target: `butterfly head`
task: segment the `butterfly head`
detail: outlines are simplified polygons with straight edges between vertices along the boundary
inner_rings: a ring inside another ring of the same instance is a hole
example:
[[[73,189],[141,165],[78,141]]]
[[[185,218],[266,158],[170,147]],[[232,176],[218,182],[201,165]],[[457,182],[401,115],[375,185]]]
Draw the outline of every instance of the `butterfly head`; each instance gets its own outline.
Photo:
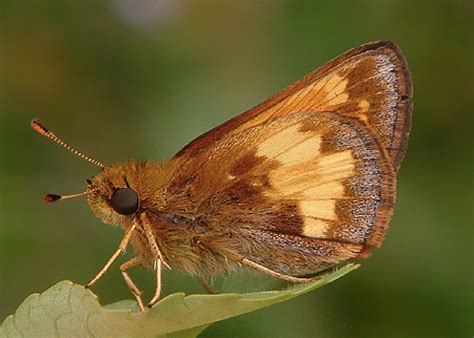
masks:
[[[143,212],[159,212],[165,207],[165,191],[164,186],[169,179],[173,172],[169,166],[170,162],[163,163],[149,162],[139,162],[131,160],[123,163],[117,163],[109,167],[104,167],[101,172],[89,180],[87,180],[88,185],[87,190],[88,202],[91,209],[97,217],[107,224],[127,226],[136,216]]]
[[[137,178],[136,171],[133,170],[136,165],[132,160],[124,164],[118,164],[108,167],[104,167],[102,171],[91,179],[87,180],[88,185],[87,190],[87,196],[89,205],[94,214],[105,223],[115,225],[127,223],[140,211],[142,203],[142,191],[140,191],[140,184],[137,184]]]

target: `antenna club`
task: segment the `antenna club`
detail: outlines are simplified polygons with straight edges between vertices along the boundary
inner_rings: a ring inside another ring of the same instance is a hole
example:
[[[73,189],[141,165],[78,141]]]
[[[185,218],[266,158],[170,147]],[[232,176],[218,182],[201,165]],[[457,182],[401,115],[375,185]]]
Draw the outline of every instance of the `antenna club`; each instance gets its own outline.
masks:
[[[34,130],[43,135],[48,134],[49,132],[49,130],[43,126],[40,122],[40,120],[36,118],[31,121],[31,126]]]
[[[48,194],[44,196],[44,199],[45,201],[50,203],[55,202],[61,199],[62,197],[61,195],[53,194]]]

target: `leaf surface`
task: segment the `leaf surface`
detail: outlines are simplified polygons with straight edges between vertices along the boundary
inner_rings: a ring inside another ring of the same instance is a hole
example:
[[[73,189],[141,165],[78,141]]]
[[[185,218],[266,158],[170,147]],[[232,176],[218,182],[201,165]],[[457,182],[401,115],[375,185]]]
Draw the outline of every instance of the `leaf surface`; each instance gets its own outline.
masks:
[[[358,265],[349,264],[333,272],[324,275],[318,280],[311,283],[294,285],[284,290],[237,294],[231,293],[212,295],[186,295],[182,293],[172,294],[164,298],[146,313],[139,312],[135,301],[125,300],[105,306],[100,305],[95,294],[80,285],[67,281],[59,282],[40,294],[33,294],[27,297],[17,310],[15,314],[7,317],[0,328],[0,337],[37,336],[78,336],[91,337],[116,336],[184,338],[195,337],[212,323],[246,313],[296,297],[331,282],[356,269]]]

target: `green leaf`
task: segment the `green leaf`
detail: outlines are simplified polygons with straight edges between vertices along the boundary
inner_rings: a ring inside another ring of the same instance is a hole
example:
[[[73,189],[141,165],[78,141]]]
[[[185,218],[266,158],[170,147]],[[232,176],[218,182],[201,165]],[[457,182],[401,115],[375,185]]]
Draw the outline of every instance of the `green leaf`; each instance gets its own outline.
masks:
[[[100,305],[96,297],[91,291],[69,281],[62,281],[40,294],[33,294],[26,298],[14,315],[7,317],[0,328],[0,337],[39,336],[126,336],[182,338],[195,337],[212,323],[252,311],[293,298],[327,284],[356,269],[358,265],[349,264],[336,271],[323,275],[321,279],[311,283],[294,285],[284,290],[237,294],[233,293],[210,295],[192,295],[186,296],[182,293],[176,293],[163,298],[156,306],[144,313],[138,312],[136,302],[128,300],[118,302],[104,307]]]

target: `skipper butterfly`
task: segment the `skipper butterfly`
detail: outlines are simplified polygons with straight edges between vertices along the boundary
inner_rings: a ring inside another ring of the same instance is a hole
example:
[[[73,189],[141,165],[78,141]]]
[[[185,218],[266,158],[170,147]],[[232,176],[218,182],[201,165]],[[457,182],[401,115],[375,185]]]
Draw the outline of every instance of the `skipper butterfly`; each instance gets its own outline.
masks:
[[[31,124],[36,131],[101,168],[100,172],[88,181],[86,192],[64,196],[50,194],[45,197],[49,202],[85,195],[92,210],[104,223],[122,227],[126,233],[117,250],[86,287],[90,287],[101,278],[130,243],[136,256],[120,266],[124,278],[141,309],[146,309],[139,290],[126,271],[133,267],[142,266],[154,271],[156,276],[156,293],[147,305],[152,306],[160,297],[162,271],[167,268],[179,270],[197,277],[207,286],[206,279],[245,266],[291,282],[307,282],[315,279],[314,274],[350,260],[366,258],[374,247],[380,247],[387,232],[395,201],[397,173],[406,149],[411,122],[412,100],[412,85],[406,62],[399,48],[393,42],[381,41],[363,45],[347,52],[257,106],[195,139],[168,161],[159,163],[150,161],[118,163],[108,166],[73,149],[35,120]]]

